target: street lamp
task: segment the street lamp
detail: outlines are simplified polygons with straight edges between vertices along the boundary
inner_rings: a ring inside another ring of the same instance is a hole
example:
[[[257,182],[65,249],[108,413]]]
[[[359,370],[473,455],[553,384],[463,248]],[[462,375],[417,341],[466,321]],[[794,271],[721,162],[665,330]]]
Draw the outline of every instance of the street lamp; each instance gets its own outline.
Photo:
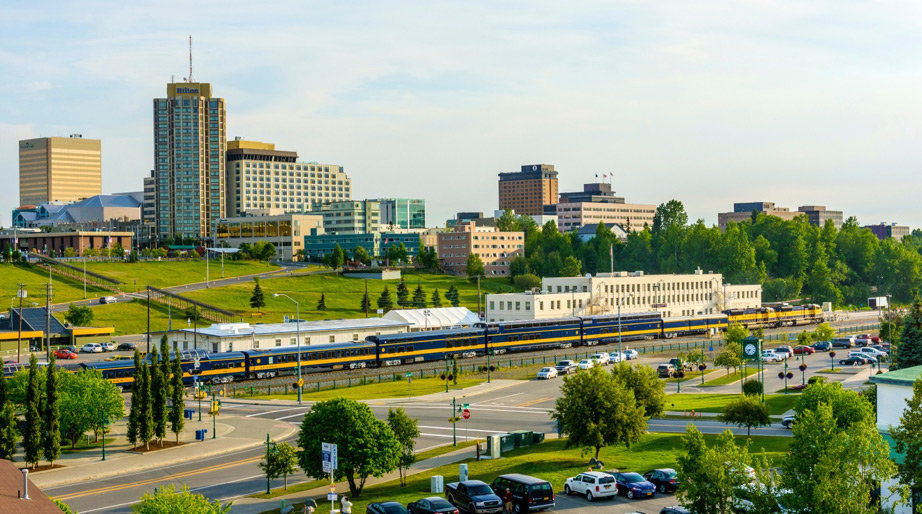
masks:
[[[802,386],[805,385],[805,372],[807,368],[807,364],[803,363],[799,365],[799,368],[802,373]]]
[[[428,319],[432,312],[428,309],[424,309],[423,312],[425,320],[425,330],[428,331]]]
[[[676,379],[677,387],[677,394],[681,392],[681,381],[685,376],[684,370],[679,370],[672,372],[672,377]]]
[[[701,383],[703,386],[704,382],[704,370],[708,367],[703,363],[698,366],[698,368],[701,374]]]
[[[831,361],[832,371],[836,370],[835,369],[835,363],[834,358],[836,354],[835,351],[830,351],[829,354]]]
[[[298,377],[297,386],[298,384],[297,393],[299,407],[302,403],[302,389],[303,383],[301,365],[301,355],[300,351],[301,347],[300,330],[300,326],[299,303],[288,295],[280,293],[274,293],[273,297],[284,297],[296,304],[296,317],[297,345],[297,373]]]

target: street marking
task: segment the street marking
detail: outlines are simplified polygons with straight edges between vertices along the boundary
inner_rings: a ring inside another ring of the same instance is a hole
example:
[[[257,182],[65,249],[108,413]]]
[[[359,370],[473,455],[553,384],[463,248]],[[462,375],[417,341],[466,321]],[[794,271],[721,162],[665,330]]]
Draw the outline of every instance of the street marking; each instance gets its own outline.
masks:
[[[306,415],[308,413],[304,412],[306,413],[301,413],[293,415],[281,417],[279,418],[274,418],[274,420],[279,421],[285,420],[291,418],[295,418],[297,417]]]
[[[194,492],[213,487],[223,485],[227,485],[254,479],[257,478],[264,478],[266,475],[258,475],[244,478],[219,484],[216,484],[189,489],[189,492]],[[89,510],[82,510],[86,514],[99,511],[132,505],[140,503],[140,499],[135,501],[114,505],[107,506]],[[221,499],[219,500],[222,504],[227,500],[229,500],[241,497],[252,493],[246,493],[235,496]]]
[[[168,479],[172,480],[176,479],[229,468],[262,460],[263,456],[258,456],[227,463],[220,464],[170,475],[169,477],[159,477],[126,484],[122,484],[62,495],[54,497],[60,500],[66,500],[90,495],[107,493],[131,488],[146,485],[162,482]]]
[[[451,438],[456,437],[457,439],[472,440],[476,440],[479,438],[471,438],[460,434],[456,435],[442,434],[436,434],[420,433],[421,436],[436,437],[447,438]]]
[[[520,393],[516,393],[508,395],[490,399],[485,401],[490,402],[495,405],[495,402],[499,400],[516,396],[523,394],[522,392],[518,392]],[[477,405],[476,403],[472,405]]]
[[[552,397],[543,397],[545,398],[541,398],[534,400],[529,401],[516,405],[518,407],[526,407],[540,403],[542,403],[549,400],[553,400],[556,398]]]
[[[418,428],[432,429],[439,430],[452,430],[452,427],[423,426],[418,426]],[[469,431],[488,433],[493,434],[499,433],[495,430],[470,429],[465,429]]]
[[[251,417],[276,413],[280,412],[294,410],[299,409],[303,409],[306,407],[300,406],[296,407],[288,408],[264,412],[255,413],[244,417]]]

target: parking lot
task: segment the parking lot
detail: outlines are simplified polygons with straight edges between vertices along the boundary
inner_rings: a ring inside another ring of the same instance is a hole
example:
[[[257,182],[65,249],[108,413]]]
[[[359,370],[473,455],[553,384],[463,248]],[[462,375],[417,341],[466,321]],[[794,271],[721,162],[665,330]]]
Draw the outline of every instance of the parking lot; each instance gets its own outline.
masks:
[[[567,496],[561,490],[556,496],[556,511],[565,511],[569,513],[596,513],[603,512],[607,514],[623,514],[631,512],[641,512],[647,514],[657,514],[661,508],[679,504],[673,493],[662,494],[658,493],[651,498],[629,500],[623,496],[617,496],[613,498],[598,499],[590,503],[584,496],[575,495]]]

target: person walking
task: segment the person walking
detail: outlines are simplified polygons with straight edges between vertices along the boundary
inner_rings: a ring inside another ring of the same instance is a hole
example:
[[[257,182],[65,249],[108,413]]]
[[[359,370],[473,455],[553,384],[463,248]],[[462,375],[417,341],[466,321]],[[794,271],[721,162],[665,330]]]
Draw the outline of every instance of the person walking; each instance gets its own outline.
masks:
[[[341,514],[352,514],[352,502],[349,501],[348,497],[344,495],[341,501]]]
[[[513,509],[512,504],[513,496],[509,488],[507,488],[504,494],[503,498],[504,506],[504,510],[505,514],[513,514]]]

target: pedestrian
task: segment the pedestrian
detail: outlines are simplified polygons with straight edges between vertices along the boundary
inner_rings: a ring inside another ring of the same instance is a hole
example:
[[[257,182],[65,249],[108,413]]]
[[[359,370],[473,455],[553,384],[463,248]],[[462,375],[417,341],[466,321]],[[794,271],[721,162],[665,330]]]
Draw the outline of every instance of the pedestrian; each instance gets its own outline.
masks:
[[[513,496],[510,489],[507,487],[503,497],[504,505],[504,512],[507,514],[512,514],[513,510],[512,505]]]
[[[306,500],[303,506],[302,510],[302,514],[313,514],[315,508],[312,504],[314,503],[313,500]]]
[[[351,509],[353,504],[349,501],[348,497],[344,495],[341,501],[341,514],[352,514]]]

